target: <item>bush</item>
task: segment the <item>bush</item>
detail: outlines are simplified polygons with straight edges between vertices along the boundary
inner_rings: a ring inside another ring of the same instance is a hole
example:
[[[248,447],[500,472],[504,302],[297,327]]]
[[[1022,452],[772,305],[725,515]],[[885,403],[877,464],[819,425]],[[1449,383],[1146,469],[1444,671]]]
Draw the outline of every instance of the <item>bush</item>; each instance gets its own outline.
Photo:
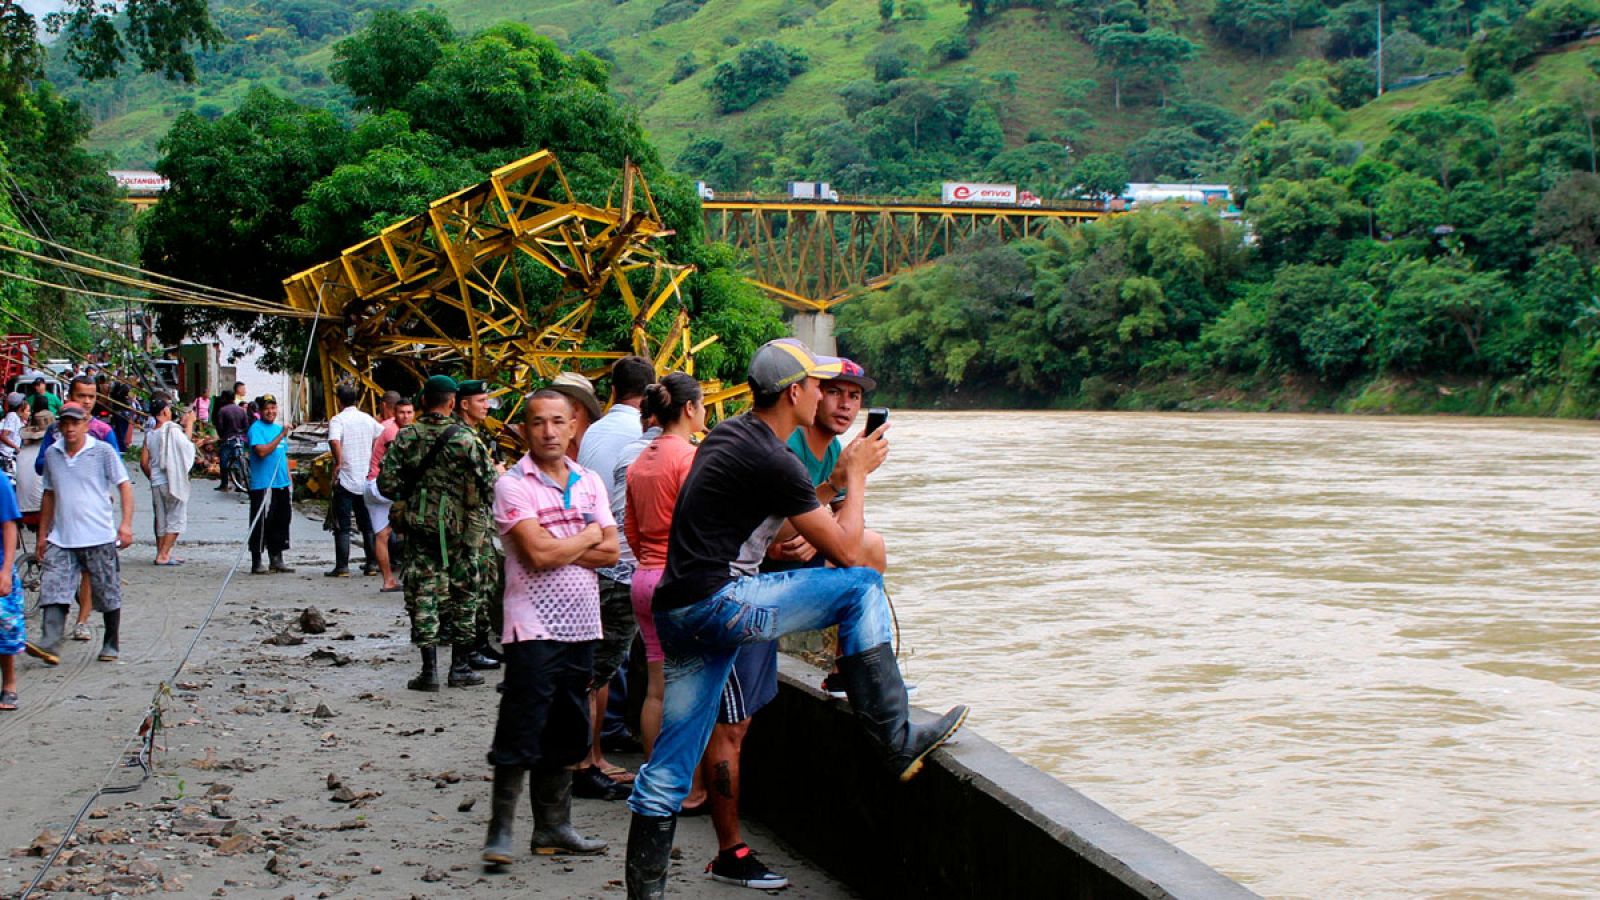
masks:
[[[723,62],[717,66],[708,86],[716,111],[725,114],[745,110],[762,100],[780,93],[794,77],[806,71],[809,66],[808,56],[800,49],[781,46],[770,40],[763,40],[740,52],[734,62]]]

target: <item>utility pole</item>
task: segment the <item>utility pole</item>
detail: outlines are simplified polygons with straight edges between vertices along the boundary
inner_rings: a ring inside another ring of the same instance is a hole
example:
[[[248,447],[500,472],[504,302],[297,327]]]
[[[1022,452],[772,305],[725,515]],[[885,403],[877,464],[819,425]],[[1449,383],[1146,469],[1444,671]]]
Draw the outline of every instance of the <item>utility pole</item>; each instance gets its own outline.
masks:
[[[1377,49],[1376,64],[1377,81],[1376,88],[1376,94],[1381,97],[1384,91],[1383,31],[1383,0],[1378,0],[1377,7],[1376,34]]]

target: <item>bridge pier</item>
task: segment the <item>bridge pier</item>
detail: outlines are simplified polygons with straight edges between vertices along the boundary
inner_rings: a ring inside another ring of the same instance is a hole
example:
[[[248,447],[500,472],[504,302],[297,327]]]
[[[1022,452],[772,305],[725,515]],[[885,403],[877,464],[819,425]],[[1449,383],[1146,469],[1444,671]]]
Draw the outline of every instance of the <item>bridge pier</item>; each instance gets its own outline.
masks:
[[[815,354],[832,356],[837,355],[837,347],[834,335],[834,317],[828,312],[796,312],[789,323],[794,336],[809,347]]]

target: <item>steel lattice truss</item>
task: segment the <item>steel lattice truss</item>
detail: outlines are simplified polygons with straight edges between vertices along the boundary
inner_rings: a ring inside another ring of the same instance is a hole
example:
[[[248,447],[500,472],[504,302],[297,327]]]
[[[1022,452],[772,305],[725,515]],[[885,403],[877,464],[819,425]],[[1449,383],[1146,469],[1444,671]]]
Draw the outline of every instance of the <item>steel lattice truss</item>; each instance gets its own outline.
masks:
[[[860,292],[885,287],[894,276],[936,260],[964,242],[985,236],[1007,241],[1039,236],[1051,222],[1071,224],[1104,215],[1086,204],[1083,209],[951,206],[860,202],[833,203],[747,200],[716,200],[703,203],[707,236],[748,251],[755,267],[750,281],[789,307],[806,312],[825,311]]]
[[[335,259],[284,280],[289,306],[302,311],[322,310],[316,336],[321,354],[323,389],[331,411],[335,383],[352,379],[373,395],[383,392],[373,375],[374,366],[385,361],[400,365],[420,381],[434,372],[492,381],[500,393],[521,394],[566,369],[597,374],[625,351],[585,346],[598,303],[622,301],[631,319],[631,351],[655,360],[658,372],[678,370],[693,374],[693,355],[717,338],[694,340],[679,289],[693,267],[670,263],[658,247],[667,234],[640,171],[629,164],[622,174],[620,204],[601,207],[576,200],[554,154],[544,150],[494,171],[486,182],[434,201],[426,213],[384,229],[380,235],[350,247]],[[528,260],[560,279],[557,290],[537,290],[527,282]],[[713,383],[708,403],[727,398]]]

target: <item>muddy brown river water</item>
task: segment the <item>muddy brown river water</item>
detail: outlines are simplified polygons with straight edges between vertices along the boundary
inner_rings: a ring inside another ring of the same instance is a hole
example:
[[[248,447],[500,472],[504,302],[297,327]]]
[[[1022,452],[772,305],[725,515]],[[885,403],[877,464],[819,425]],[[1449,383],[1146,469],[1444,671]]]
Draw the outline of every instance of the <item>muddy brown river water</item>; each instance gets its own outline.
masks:
[[[1542,421],[1160,414],[895,412],[892,455],[869,493],[868,522],[887,536],[909,675],[923,686],[919,703],[971,702],[974,727],[1020,756],[1265,895],[1279,897],[1556,897],[1600,894],[1600,423]]]

